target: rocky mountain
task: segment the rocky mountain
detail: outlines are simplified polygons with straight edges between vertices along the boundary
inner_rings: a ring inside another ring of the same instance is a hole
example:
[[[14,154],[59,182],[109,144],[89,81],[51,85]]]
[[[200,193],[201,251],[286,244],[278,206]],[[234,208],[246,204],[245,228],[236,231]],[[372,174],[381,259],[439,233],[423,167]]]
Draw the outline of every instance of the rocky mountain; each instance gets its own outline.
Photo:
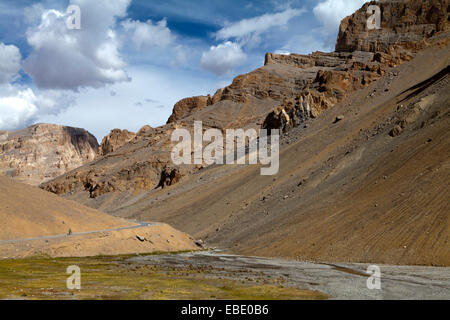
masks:
[[[368,3],[341,23],[335,53],[315,52],[309,55],[289,55],[267,54],[263,67],[235,78],[231,85],[219,90],[212,96],[191,97],[178,102],[166,125],[145,132],[105,156],[42,185],[44,189],[119,216],[167,222],[215,246],[225,247],[234,252],[256,255],[278,256],[326,261],[355,261],[393,263],[450,265],[450,257],[446,249],[450,238],[449,203],[445,196],[448,185],[446,173],[449,167],[449,74],[450,47],[448,0],[420,1],[375,1]],[[280,128],[283,132],[280,159],[280,172],[274,177],[259,175],[259,166],[196,165],[175,167],[171,162],[170,153],[173,146],[169,136],[176,127],[192,128],[193,120],[202,120],[204,128]],[[367,10],[370,4],[379,4],[382,15],[380,30],[366,30]]]
[[[38,185],[95,159],[99,147],[96,138],[87,131],[83,129],[50,124],[36,124],[25,129],[16,131],[0,131],[0,175],[5,175],[20,181],[34,185]]]

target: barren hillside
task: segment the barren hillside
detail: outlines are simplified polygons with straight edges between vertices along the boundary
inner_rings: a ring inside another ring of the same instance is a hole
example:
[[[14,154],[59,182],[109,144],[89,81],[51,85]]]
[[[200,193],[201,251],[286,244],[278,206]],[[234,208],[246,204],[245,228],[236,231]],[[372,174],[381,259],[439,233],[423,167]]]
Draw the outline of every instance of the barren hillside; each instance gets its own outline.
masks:
[[[141,225],[124,219],[114,217],[87,207],[76,202],[64,199],[35,187],[16,182],[9,178],[0,177],[0,258],[23,257],[32,255],[69,256],[86,256],[104,254],[120,254],[142,252],[186,250],[197,248],[192,239],[187,235],[164,224]]]
[[[111,212],[116,215],[167,222],[193,235],[207,240],[207,244],[228,248],[234,252],[251,255],[280,256],[304,260],[376,262],[381,263],[449,265],[450,209],[449,195],[450,143],[449,47],[430,48],[413,60],[393,70],[398,75],[391,79],[387,77],[353,96],[303,127],[298,127],[285,134],[280,158],[280,172],[275,176],[260,176],[259,166],[217,166],[209,167],[164,190],[143,193]],[[342,114],[343,120],[333,123]]]
[[[213,96],[184,99],[176,104],[168,124],[134,139],[106,156],[42,185],[45,189],[118,216],[170,223],[179,229],[206,240],[208,244],[244,254],[287,257],[305,260],[369,262],[403,264],[450,265],[449,237],[450,233],[448,189],[450,159],[449,114],[449,64],[450,56],[448,0],[399,2],[385,1],[380,3],[383,14],[382,30],[370,32],[364,30],[367,4],[342,22],[335,52],[306,55],[267,55],[264,67],[236,78],[230,86],[220,90]],[[202,120],[205,126],[221,129],[243,127],[280,128],[283,132],[279,173],[274,176],[260,176],[259,166],[197,166],[173,168],[170,164],[170,133],[174,128],[192,125],[193,120]],[[399,16],[393,26],[389,18],[398,8]]]

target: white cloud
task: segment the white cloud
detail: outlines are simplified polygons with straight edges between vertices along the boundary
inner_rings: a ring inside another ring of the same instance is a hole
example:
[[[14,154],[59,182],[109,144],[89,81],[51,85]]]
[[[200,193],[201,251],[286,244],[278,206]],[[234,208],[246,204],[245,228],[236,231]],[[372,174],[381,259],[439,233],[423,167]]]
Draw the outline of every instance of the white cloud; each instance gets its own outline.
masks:
[[[275,51],[275,53],[282,54],[294,53],[301,54],[309,54],[315,51],[319,51],[326,52],[332,50],[332,47],[326,46],[322,39],[323,34],[322,30],[316,29],[311,29],[308,33],[302,34],[298,34],[291,37],[284,46],[279,49]]]
[[[163,19],[158,22],[154,23],[150,20],[144,22],[128,19],[122,23],[123,28],[132,34],[131,38],[134,45],[137,50],[140,50],[157,46],[162,47],[166,47],[174,41],[175,37],[167,26],[167,22],[166,19]]]
[[[72,98],[61,92],[49,90],[37,94],[30,88],[11,85],[8,85],[0,87],[0,129],[5,129],[10,130],[22,128],[31,125],[39,116],[53,114],[57,114],[62,110],[70,106],[73,102]]]
[[[175,47],[174,51],[175,55],[173,59],[171,60],[170,65],[173,67],[178,67],[185,64],[188,60],[188,57],[187,52],[188,52],[193,49],[190,49],[182,45],[179,45]]]
[[[96,89],[81,89],[74,106],[69,108],[57,115],[47,115],[37,118],[38,122],[55,123],[85,128],[93,134],[100,140],[114,128],[121,128],[136,132],[144,125],[148,124],[154,127],[164,124],[172,112],[173,105],[182,98],[199,95],[213,94],[220,86],[216,81],[215,76],[196,71],[181,69],[176,72],[167,72],[167,67],[144,64],[137,64],[128,68],[128,70],[134,81],[117,83],[107,87]],[[143,106],[137,106],[134,102],[141,102]],[[111,96],[111,90],[117,94]]]
[[[28,23],[39,23],[40,20],[43,13],[44,13],[45,9],[41,3],[36,3],[32,5],[24,8],[24,13],[25,21]]]
[[[19,50],[16,46],[12,45],[6,45],[0,42],[0,84],[9,82],[17,78],[19,72],[21,68],[21,55]]]
[[[306,11],[302,9],[294,9],[288,8],[281,12],[272,14],[266,14],[256,17],[248,19],[244,19],[226,26],[218,31],[216,34],[216,40],[224,40],[232,38],[242,39],[259,35],[271,28],[279,26],[285,26],[291,19],[304,13]]]
[[[117,0],[113,1],[105,0],[96,1],[82,0],[72,0],[72,4],[79,5],[81,9],[81,30],[69,30],[66,25],[67,13],[56,10],[46,10],[42,13],[39,25],[30,27],[27,32],[27,40],[32,49],[31,53],[23,63],[24,69],[31,77],[38,87],[46,89],[62,89],[77,90],[82,87],[99,87],[117,82],[130,80],[124,68],[126,65],[119,53],[120,44],[114,31],[117,17],[124,17],[130,0]],[[33,12],[39,12],[39,7],[29,11],[29,15],[33,17]]]
[[[262,38],[270,34],[269,30],[278,27],[286,27],[289,21],[293,18],[299,16],[306,11],[303,9],[293,9],[288,6],[283,11],[275,13],[267,13],[256,17],[245,19],[227,25],[215,33],[215,39],[225,41],[217,46],[211,46],[209,51],[203,52],[200,63],[202,68],[213,73],[218,76],[228,75],[232,72],[233,68],[242,64],[248,59],[242,48],[244,47],[247,49],[255,47],[261,42]],[[235,39],[230,42],[229,39]]]
[[[0,100],[0,129],[14,129],[21,126],[25,125],[28,120],[37,112],[37,108],[35,104],[36,97],[31,89],[27,89],[19,92],[12,96],[1,97]]]
[[[274,51],[275,54],[284,55],[290,55],[291,53],[290,51],[283,49],[278,49]]]
[[[220,44],[217,46],[211,46],[209,51],[203,53],[201,59],[201,65],[204,69],[213,73],[219,76],[223,76],[228,74],[232,71],[234,67],[243,64],[246,60],[247,56],[242,50],[241,46],[239,44],[228,41],[227,42]]]
[[[23,70],[30,75],[38,89],[13,82],[18,78],[21,65],[21,55],[19,49],[14,46],[6,46],[0,42],[0,129],[18,129],[30,125],[40,118],[51,115],[57,115],[74,103],[74,95],[71,90],[75,91],[83,87],[100,87],[106,84],[129,80],[124,68],[125,64],[119,53],[120,45],[114,31],[117,17],[125,16],[130,0],[102,1],[74,0],[70,3],[79,5],[82,12],[82,21],[81,30],[69,30],[66,25],[67,13],[53,9],[46,10],[40,5],[34,5],[24,10],[25,20],[31,25],[26,32],[27,39],[32,51],[23,63]]]
[[[341,20],[347,16],[354,13],[357,10],[366,2],[369,0],[326,0],[322,1],[314,7],[313,12],[315,16],[323,25],[326,32],[334,34],[338,32],[338,30]]]

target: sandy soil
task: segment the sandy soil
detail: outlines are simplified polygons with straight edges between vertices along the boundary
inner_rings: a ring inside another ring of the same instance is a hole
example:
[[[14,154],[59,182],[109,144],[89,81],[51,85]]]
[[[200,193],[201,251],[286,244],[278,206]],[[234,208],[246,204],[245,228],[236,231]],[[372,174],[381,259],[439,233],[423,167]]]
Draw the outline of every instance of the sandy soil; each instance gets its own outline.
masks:
[[[73,201],[69,201],[41,189],[13,181],[9,178],[0,177],[0,259],[26,257],[40,255],[46,255],[54,257],[108,255],[120,254],[194,250],[199,248],[190,236],[173,228],[166,224],[141,225],[121,218],[117,218],[87,207]]]
[[[68,233],[69,229],[74,233],[95,230],[111,229],[112,228],[132,226],[136,224],[124,219],[113,217],[94,209],[92,209],[73,201],[63,199],[53,194],[44,191],[36,187],[14,181],[6,177],[0,177],[0,240],[13,239],[28,238],[32,237]]]
[[[52,238],[46,239],[21,241],[13,243],[0,243],[0,259],[23,258],[38,256],[63,257],[78,257],[104,255],[113,255],[143,253],[164,252],[171,252],[193,250],[197,250],[200,248],[194,244],[194,240],[188,235],[173,228],[166,224],[156,224],[151,226],[113,231],[99,232],[86,235],[73,235],[55,239]]]

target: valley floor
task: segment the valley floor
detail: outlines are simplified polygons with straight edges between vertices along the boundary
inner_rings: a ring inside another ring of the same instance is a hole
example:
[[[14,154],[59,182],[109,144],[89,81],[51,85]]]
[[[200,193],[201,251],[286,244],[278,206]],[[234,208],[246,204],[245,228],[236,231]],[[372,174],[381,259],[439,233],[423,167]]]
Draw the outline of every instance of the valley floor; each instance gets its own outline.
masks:
[[[379,265],[381,272],[381,290],[367,288],[367,264],[334,264],[302,262],[290,260],[250,257],[224,254],[216,251],[167,254],[138,255],[80,258],[41,258],[0,261],[0,299],[284,299],[450,299],[450,268],[414,266],[401,266]],[[78,265],[81,270],[81,290],[67,290],[66,285],[67,276],[66,268],[71,265]]]

